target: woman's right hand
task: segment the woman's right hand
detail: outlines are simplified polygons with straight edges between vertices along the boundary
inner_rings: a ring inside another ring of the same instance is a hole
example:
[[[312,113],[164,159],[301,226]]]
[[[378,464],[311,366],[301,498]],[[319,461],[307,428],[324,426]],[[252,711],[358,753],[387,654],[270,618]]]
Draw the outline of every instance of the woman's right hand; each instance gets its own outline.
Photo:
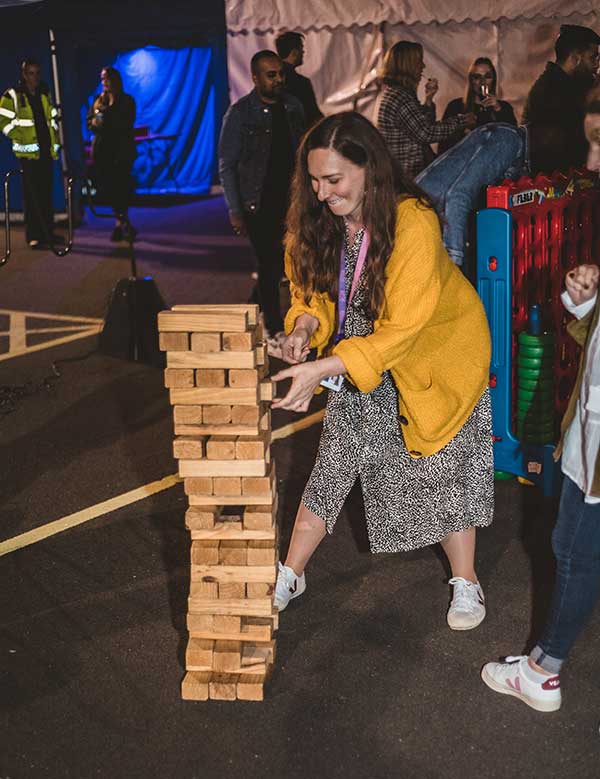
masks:
[[[567,273],[565,279],[565,284],[568,294],[575,305],[579,305],[590,300],[596,295],[600,279],[600,268],[594,264],[582,264]]]
[[[289,364],[296,364],[304,362],[308,355],[310,348],[310,332],[304,327],[297,327],[284,340],[281,347],[282,355],[282,359]]]

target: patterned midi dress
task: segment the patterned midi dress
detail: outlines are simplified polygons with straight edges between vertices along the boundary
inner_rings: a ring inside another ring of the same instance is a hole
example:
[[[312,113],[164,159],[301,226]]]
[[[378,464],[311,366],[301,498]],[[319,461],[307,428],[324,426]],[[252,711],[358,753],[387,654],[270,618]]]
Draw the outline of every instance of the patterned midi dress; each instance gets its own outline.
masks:
[[[356,480],[360,479],[363,494],[370,547],[372,552],[408,551],[438,542],[451,532],[490,525],[493,517],[494,495],[491,403],[487,388],[467,421],[452,440],[437,453],[417,459],[410,457],[405,445],[399,420],[397,389],[390,373],[386,371],[379,386],[369,393],[362,393],[346,380],[338,392],[330,390],[316,461],[302,498],[305,507],[325,521],[327,530],[331,533],[348,494]],[[373,332],[373,324],[365,314],[366,291],[361,281],[348,308],[343,337],[366,336]],[[361,229],[350,246],[346,233],[346,290],[349,295],[363,233]]]

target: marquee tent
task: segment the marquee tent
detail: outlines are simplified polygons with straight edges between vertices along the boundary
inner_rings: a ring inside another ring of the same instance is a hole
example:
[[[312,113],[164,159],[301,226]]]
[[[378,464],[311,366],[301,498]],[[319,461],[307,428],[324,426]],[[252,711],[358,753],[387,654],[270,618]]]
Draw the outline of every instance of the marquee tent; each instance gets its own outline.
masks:
[[[252,88],[248,65],[252,54],[261,49],[273,48],[276,36],[287,29],[305,34],[305,63],[299,71],[311,79],[323,113],[356,108],[372,118],[377,94],[376,74],[386,48],[399,39],[421,42],[425,50],[426,77],[438,77],[440,88],[436,100],[439,117],[448,101],[464,93],[466,69],[475,56],[489,56],[498,67],[500,95],[511,102],[519,117],[530,86],[553,56],[553,44],[561,24],[582,24],[600,31],[600,11],[591,0],[499,0],[455,0],[450,3],[437,0],[260,0],[225,0],[230,98],[233,102]]]

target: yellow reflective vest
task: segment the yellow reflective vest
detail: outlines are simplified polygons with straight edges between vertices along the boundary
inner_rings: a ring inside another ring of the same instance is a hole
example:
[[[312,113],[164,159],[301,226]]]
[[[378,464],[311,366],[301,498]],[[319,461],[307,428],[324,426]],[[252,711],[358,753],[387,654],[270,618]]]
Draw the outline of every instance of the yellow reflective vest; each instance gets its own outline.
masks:
[[[0,99],[0,129],[12,142],[12,149],[17,158],[40,159],[40,149],[36,133],[33,110],[29,100],[27,92],[13,88],[6,91]],[[50,137],[50,151],[53,159],[57,159],[59,150],[57,116],[57,111],[52,104],[49,93],[42,91],[41,96],[42,107],[48,126]]]

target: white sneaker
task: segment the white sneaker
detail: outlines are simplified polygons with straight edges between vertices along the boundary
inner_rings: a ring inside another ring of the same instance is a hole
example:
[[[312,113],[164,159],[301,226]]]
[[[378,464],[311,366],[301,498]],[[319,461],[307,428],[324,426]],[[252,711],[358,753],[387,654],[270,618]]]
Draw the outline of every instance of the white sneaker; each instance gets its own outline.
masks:
[[[280,562],[278,564],[278,573],[275,591],[274,605],[277,607],[279,611],[283,611],[287,606],[289,601],[303,594],[306,589],[305,574],[298,576],[292,568],[284,565]]]
[[[453,598],[447,614],[447,621],[450,628],[454,630],[467,630],[475,628],[482,622],[486,615],[485,601],[481,585],[473,583],[461,577],[454,577],[449,580],[449,584],[453,585]]]
[[[548,676],[544,682],[538,682],[532,681],[526,676],[527,656],[509,656],[504,663],[496,662],[490,662],[483,666],[481,673],[481,677],[485,684],[493,690],[499,693],[511,695],[518,698],[537,711],[548,712],[559,710],[561,703],[561,696],[559,675]]]

